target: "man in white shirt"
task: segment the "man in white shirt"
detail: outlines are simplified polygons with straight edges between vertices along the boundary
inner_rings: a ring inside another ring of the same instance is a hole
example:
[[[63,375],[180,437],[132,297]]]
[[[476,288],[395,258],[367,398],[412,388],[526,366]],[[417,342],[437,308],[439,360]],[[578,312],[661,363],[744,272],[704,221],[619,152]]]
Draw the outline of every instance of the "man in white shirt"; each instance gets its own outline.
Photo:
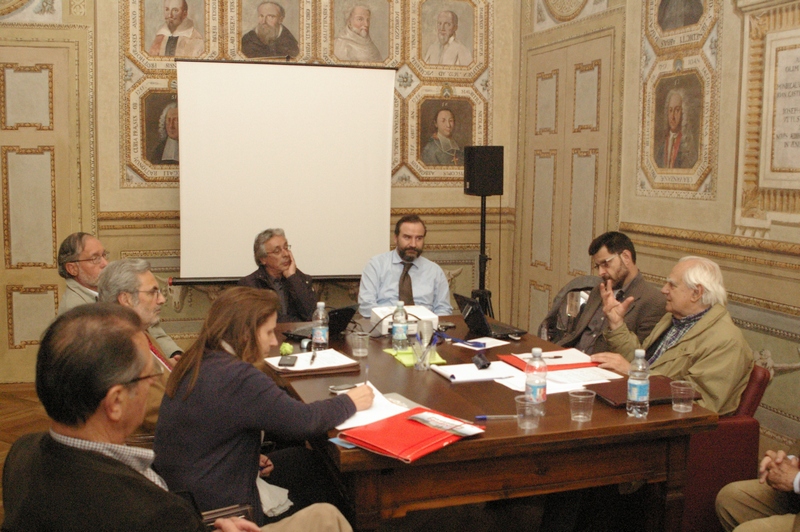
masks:
[[[203,54],[205,45],[202,34],[195,28],[192,19],[188,18],[188,5],[186,0],[164,0],[164,15],[165,23],[158,31],[149,49],[150,56],[181,57],[197,58]]]
[[[471,51],[464,45],[456,40],[456,32],[458,28],[458,16],[452,11],[441,11],[437,18],[437,41],[429,46],[423,59],[426,63],[431,64],[451,65],[466,66],[472,63],[473,57]]]

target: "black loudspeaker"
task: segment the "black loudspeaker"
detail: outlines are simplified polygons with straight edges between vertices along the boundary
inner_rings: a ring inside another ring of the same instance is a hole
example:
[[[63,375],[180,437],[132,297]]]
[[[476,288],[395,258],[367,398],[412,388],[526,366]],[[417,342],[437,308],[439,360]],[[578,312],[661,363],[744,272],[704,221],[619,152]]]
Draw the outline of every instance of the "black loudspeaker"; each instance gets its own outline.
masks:
[[[503,195],[503,146],[465,146],[464,151],[464,192],[469,195],[486,196]]]

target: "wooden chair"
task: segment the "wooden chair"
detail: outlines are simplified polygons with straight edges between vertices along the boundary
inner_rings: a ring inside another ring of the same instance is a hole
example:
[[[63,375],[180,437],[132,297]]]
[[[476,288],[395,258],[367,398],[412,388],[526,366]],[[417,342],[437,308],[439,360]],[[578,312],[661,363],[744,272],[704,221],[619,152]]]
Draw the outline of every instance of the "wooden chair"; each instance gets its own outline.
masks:
[[[759,405],[771,377],[768,370],[759,366],[754,366],[736,412],[728,416],[720,417],[717,428],[713,431],[694,434],[690,440],[686,479],[683,521],[683,532],[710,532],[723,530],[715,513],[715,499],[721,488],[731,482],[756,478],[759,455],[759,422],[753,416]]]

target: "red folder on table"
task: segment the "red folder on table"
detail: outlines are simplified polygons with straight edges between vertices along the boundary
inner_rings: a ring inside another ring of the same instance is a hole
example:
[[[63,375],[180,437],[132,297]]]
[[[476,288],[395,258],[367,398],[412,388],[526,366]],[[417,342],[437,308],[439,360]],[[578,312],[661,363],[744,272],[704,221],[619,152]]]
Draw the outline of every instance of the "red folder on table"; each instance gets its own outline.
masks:
[[[376,422],[342,431],[338,436],[343,440],[370,451],[409,463],[446,446],[466,436],[483,432],[481,428],[472,424],[423,407],[418,407]],[[434,416],[445,422],[439,426],[432,426],[410,418],[421,414]]]
[[[580,363],[558,364],[552,364],[548,363],[547,366],[548,371],[552,371],[583,368],[590,367],[595,367],[599,365],[599,363],[593,362],[578,362]],[[498,355],[499,359],[523,371],[525,370],[526,365],[526,361],[519,358],[519,357],[512,355]]]

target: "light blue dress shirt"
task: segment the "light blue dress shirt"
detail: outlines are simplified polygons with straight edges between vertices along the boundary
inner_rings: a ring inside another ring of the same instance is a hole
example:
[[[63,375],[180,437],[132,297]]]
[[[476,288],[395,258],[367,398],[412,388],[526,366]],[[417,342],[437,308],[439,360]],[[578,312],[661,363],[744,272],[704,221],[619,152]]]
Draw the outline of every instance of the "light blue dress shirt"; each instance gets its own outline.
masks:
[[[395,250],[372,257],[362,273],[359,294],[359,310],[363,317],[370,317],[372,307],[395,306],[399,298],[399,280],[403,270],[403,262]],[[415,305],[424,306],[439,316],[453,314],[453,309],[450,300],[449,288],[445,274],[439,265],[423,257],[417,257],[408,273],[411,278]]]

